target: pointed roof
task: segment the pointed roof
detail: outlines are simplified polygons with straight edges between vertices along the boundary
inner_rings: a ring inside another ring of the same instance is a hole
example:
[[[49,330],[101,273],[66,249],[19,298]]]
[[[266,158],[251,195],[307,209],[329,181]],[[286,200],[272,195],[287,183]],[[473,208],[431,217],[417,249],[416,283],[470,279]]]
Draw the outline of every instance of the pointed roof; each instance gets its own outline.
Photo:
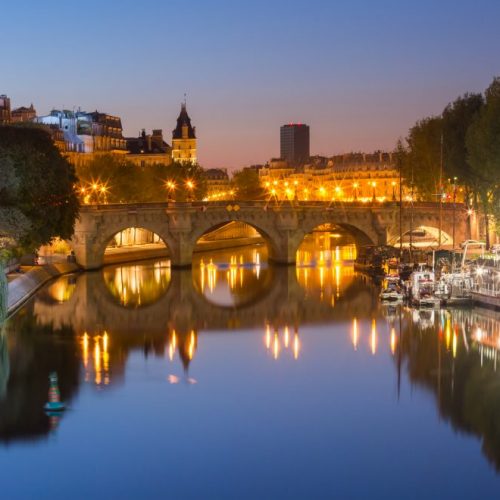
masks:
[[[188,129],[188,138],[192,139],[196,138],[195,134],[195,130],[191,124],[191,120],[187,112],[186,103],[181,103],[181,111],[177,120],[177,125],[172,134],[173,139],[182,139],[182,127],[187,125]]]

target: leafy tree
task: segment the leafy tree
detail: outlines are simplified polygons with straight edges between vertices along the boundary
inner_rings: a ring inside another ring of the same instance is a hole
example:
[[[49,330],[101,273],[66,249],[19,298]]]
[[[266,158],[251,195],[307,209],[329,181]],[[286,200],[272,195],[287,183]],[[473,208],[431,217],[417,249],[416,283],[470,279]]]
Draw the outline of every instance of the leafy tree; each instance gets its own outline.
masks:
[[[406,180],[406,184],[414,186],[420,198],[432,199],[433,196],[440,192],[440,177],[442,122],[442,118],[436,116],[426,118],[416,123],[410,130],[407,138],[408,148],[403,165],[403,176]]]
[[[166,201],[169,196],[178,201],[185,201],[189,199],[202,199],[205,193],[205,182],[203,178],[203,171],[199,165],[187,165],[175,163],[169,165],[159,164],[143,167],[137,165],[120,156],[114,155],[100,155],[88,163],[78,167],[77,172],[80,179],[79,188],[83,199],[88,202],[105,203],[137,203]],[[168,189],[168,183],[176,187]]]
[[[260,200],[264,198],[264,191],[261,185],[258,173],[255,169],[244,168],[244,169],[234,173],[233,180],[236,190],[236,198],[243,201],[248,200]]]
[[[169,198],[177,201],[198,200],[202,200],[205,196],[207,192],[207,187],[204,175],[204,171],[201,166],[197,164],[193,165],[188,165],[176,162],[174,162],[161,172],[162,177],[164,180],[164,190],[166,188]],[[174,188],[169,189],[169,183],[173,183]]]
[[[478,191],[477,177],[472,167],[469,162],[468,153],[466,145],[466,138],[467,132],[470,126],[476,119],[484,103],[483,98],[481,94],[465,94],[448,105],[444,110],[442,115],[443,135],[443,152],[444,172],[447,177],[457,177],[459,184],[464,186],[466,193],[466,199],[473,198]]]
[[[475,176],[482,208],[485,215],[485,221],[487,240],[487,246],[489,246],[489,224],[488,215],[492,213],[496,215],[496,220],[499,221],[500,211],[500,194],[499,190],[500,178],[500,78],[496,77],[485,92],[485,104],[480,111],[476,119],[470,126],[466,136],[466,144],[469,155],[468,160],[471,166],[473,175]]]
[[[74,188],[77,179],[73,168],[66,159],[62,157],[46,130],[36,127],[1,126],[0,131],[0,249],[10,250],[15,246],[25,251],[32,251],[42,245],[47,244],[55,237],[66,239],[72,236],[79,205]]]

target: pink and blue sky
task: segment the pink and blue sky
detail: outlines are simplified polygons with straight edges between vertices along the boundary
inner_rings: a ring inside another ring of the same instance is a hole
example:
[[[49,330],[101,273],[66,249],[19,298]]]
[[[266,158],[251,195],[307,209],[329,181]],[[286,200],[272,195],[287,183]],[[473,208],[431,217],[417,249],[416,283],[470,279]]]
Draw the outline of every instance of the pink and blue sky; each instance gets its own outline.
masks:
[[[13,107],[34,103],[40,115],[54,108],[98,110],[121,116],[126,135],[136,135],[142,129],[163,128],[169,143],[184,93],[188,95],[188,109],[199,138],[199,161],[205,166],[237,167],[262,162],[279,154],[279,126],[286,122],[304,122],[311,126],[311,154],[329,155],[360,150],[390,149],[418,118],[439,113],[450,100],[467,91],[482,92],[500,71],[500,2],[496,0],[265,0],[182,0],[86,0],[26,0],[1,4],[0,92],[10,95]]]

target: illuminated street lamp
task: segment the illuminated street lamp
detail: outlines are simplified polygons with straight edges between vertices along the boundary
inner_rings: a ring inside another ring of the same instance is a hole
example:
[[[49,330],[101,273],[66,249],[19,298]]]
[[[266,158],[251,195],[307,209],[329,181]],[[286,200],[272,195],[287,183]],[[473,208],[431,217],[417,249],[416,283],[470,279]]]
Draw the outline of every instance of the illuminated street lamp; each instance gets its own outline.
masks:
[[[187,180],[186,183],[186,188],[187,188],[189,193],[188,198],[189,202],[193,200],[193,192],[195,185],[193,181],[191,180]]]
[[[396,182],[394,181],[393,180],[391,184],[392,186],[392,201],[396,201],[396,197],[395,190]]]
[[[174,191],[176,187],[175,181],[169,180],[166,184],[168,192],[167,200],[170,201],[174,201],[173,194]]]
[[[356,181],[353,185],[354,191],[354,200],[357,201],[358,197],[358,189],[359,185]]]

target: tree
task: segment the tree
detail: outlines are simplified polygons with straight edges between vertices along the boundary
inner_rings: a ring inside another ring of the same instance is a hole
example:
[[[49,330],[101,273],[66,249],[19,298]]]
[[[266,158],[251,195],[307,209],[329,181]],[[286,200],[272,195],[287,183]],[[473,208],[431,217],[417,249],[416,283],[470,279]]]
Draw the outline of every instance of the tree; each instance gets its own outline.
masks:
[[[243,201],[248,200],[260,200],[264,198],[264,191],[260,183],[258,172],[255,169],[245,168],[234,173],[233,178],[236,190],[236,198]]]
[[[489,222],[488,215],[494,213],[498,222],[500,214],[500,195],[499,191],[500,177],[500,78],[496,77],[485,92],[485,103],[478,114],[476,119],[470,126],[466,135],[466,145],[468,153],[468,160],[471,166],[472,173],[476,178],[481,205],[485,214],[486,243],[489,248]]]
[[[465,94],[449,104],[444,110],[442,115],[443,135],[443,154],[444,170],[446,177],[457,177],[459,184],[464,186],[466,200],[473,199],[478,191],[477,177],[469,161],[466,143],[466,138],[467,132],[472,123],[477,119],[478,115],[484,104],[483,98],[481,94]]]
[[[161,175],[164,180],[164,189],[166,189],[168,198],[177,201],[201,200],[206,196],[207,190],[207,186],[204,171],[201,166],[197,164],[193,165],[174,162],[165,170],[161,170]]]
[[[55,237],[66,239],[72,236],[79,206],[78,199],[74,189],[77,179],[73,168],[66,159],[62,157],[47,131],[38,127],[1,126],[0,134],[0,237],[3,242],[4,258],[13,246],[24,251],[32,251],[42,245],[47,244]]]
[[[403,175],[407,184],[415,187],[420,198],[432,199],[440,191],[441,171],[440,172],[441,155],[442,117],[435,116],[426,118],[417,122],[410,130],[407,138],[408,148],[403,167]]]
[[[169,197],[178,201],[185,201],[189,199],[201,200],[204,196],[206,191],[203,171],[199,165],[188,165],[177,163],[173,163],[169,165],[158,164],[142,167],[135,164],[120,156],[114,155],[100,155],[88,163],[78,167],[77,172],[80,179],[79,190],[84,201],[92,203],[135,203],[158,202],[166,201]],[[173,187],[169,189],[168,182]]]

